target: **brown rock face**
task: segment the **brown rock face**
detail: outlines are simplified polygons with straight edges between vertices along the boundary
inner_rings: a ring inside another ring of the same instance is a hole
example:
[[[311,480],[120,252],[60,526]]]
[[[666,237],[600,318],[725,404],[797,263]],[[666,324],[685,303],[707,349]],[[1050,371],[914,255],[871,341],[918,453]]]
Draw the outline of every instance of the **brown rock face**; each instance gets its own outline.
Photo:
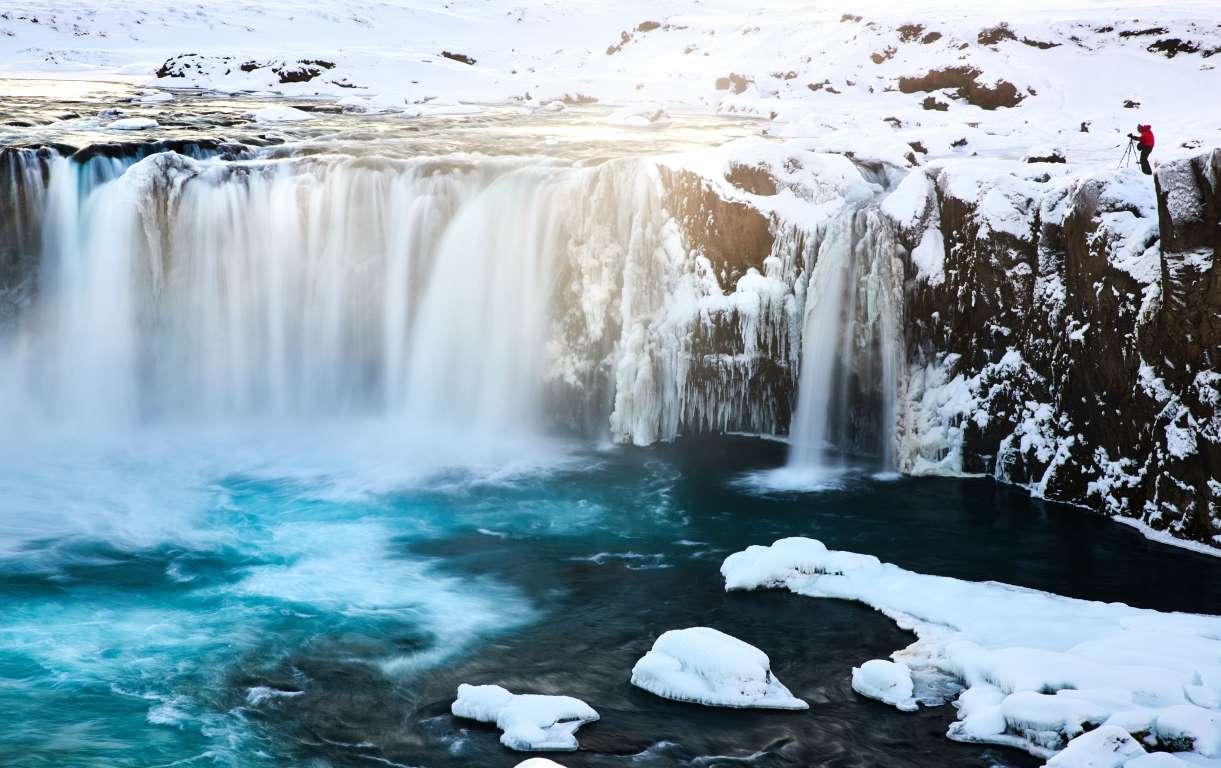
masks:
[[[692,433],[713,430],[734,430],[782,434],[787,432],[794,405],[799,368],[786,352],[793,340],[783,332],[757,350],[753,376],[741,381],[742,369],[725,364],[727,358],[747,353],[738,318],[733,312],[696,331],[692,346],[690,384],[693,409],[688,415],[683,432]],[[662,171],[662,179],[667,192],[667,208],[682,228],[688,248],[708,259],[722,286],[730,290],[749,269],[764,270],[764,261],[774,249],[773,223],[756,209],[742,203],[725,201],[700,176],[687,172]],[[726,180],[751,194],[776,194],[776,182],[765,169],[733,165]]]

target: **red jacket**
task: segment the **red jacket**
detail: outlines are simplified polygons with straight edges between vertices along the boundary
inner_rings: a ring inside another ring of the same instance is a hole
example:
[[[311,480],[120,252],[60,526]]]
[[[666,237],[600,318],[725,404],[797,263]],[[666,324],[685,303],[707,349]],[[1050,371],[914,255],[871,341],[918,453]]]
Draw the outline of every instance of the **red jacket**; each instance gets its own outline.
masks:
[[[1140,146],[1151,149],[1155,146],[1155,141],[1153,133],[1150,125],[1138,125],[1139,141]]]

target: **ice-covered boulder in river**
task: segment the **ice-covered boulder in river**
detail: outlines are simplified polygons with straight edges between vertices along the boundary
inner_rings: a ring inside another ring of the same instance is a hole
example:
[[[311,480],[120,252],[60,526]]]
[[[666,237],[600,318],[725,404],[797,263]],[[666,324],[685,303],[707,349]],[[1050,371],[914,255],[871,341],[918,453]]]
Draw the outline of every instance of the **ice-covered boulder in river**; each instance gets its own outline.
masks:
[[[106,128],[113,130],[133,131],[144,130],[158,127],[159,125],[157,121],[153,119],[144,117],[130,117],[120,119],[107,124]]]
[[[460,684],[451,709],[453,716],[493,723],[503,732],[499,741],[506,747],[520,751],[575,751],[579,746],[574,734],[582,725],[599,719],[599,714],[582,700],[566,696],[527,694],[514,694],[501,686]]]
[[[857,693],[883,702],[905,711],[913,711],[918,707],[913,697],[914,686],[909,668],[904,664],[881,659],[875,659],[865,662],[861,667],[852,668],[852,687]]]
[[[758,648],[717,630],[705,626],[665,632],[657,639],[652,648],[633,668],[631,680],[633,685],[665,698],[713,706],[799,710],[808,708],[808,703],[795,697],[772,673],[768,656]]]

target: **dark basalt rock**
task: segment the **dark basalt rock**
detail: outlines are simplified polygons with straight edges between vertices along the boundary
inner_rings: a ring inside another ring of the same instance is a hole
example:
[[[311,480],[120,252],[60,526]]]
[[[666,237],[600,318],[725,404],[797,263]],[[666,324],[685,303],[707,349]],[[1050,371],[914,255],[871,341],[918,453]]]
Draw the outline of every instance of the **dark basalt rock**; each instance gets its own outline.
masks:
[[[445,58],[448,59],[472,66],[476,64],[476,59],[461,53],[447,51],[443,51],[441,55]]]
[[[976,106],[989,110],[1005,107],[1016,107],[1025,97],[1014,84],[1004,80],[998,80],[995,86],[989,87],[978,83],[978,77],[982,74],[980,70],[967,66],[958,66],[928,71],[925,75],[912,77],[900,77],[899,88],[902,93],[930,92],[951,89],[956,90],[957,96]]]
[[[1030,194],[1027,212],[1034,224],[1028,235],[984,231],[975,203],[956,199],[938,188],[926,218],[937,221],[944,241],[944,282],[934,285],[913,278],[908,285],[908,356],[914,362],[944,360],[950,373],[979,378],[975,389],[985,416],[964,422],[963,468],[1027,486],[1037,495],[1139,520],[1157,531],[1216,545],[1221,534],[1221,288],[1221,149],[1208,154],[1163,164],[1155,174],[1158,224],[1149,240],[1133,244],[1147,253],[1158,247],[1159,274],[1144,283],[1112,263],[1113,247],[1103,217],[1126,213],[1142,218],[1152,213],[1107,190],[1113,178],[1105,174]],[[922,228],[902,235],[909,250],[918,244]]]

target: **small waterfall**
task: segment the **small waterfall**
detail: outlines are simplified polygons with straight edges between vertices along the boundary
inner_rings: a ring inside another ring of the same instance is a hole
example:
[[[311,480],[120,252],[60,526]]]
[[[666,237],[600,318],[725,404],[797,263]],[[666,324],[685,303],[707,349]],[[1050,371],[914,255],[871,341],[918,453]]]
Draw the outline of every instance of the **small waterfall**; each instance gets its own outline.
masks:
[[[800,471],[833,469],[846,453],[878,456],[885,471],[894,468],[896,403],[903,351],[902,324],[902,268],[893,228],[873,205],[847,209],[829,221],[820,233],[805,302],[798,402],[790,432],[792,443],[788,468]]]

